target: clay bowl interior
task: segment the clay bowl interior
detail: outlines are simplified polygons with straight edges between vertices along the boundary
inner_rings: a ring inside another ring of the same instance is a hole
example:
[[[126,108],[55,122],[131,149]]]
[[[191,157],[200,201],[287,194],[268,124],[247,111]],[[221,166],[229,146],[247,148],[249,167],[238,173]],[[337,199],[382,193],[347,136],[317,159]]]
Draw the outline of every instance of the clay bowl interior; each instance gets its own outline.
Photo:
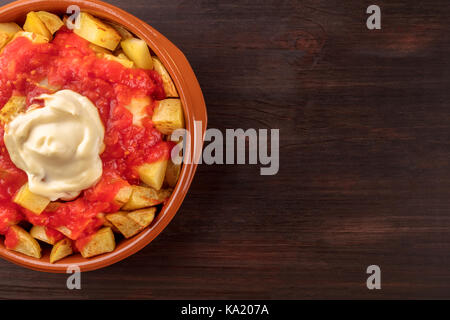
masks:
[[[200,87],[193,71],[184,55],[168,40],[158,32],[142,21],[128,13],[114,6],[100,1],[70,0],[24,0],[14,2],[0,8],[0,22],[6,22],[15,21],[21,24],[24,22],[26,14],[30,11],[44,10],[60,14],[64,14],[70,5],[76,5],[85,11],[103,19],[119,23],[145,41],[161,60],[173,78],[183,104],[185,116],[186,128],[190,133],[190,138],[186,142],[186,150],[190,150],[192,155],[200,154],[202,147],[202,143],[207,124],[207,118],[206,107]],[[151,242],[168,224],[175,215],[185,196],[192,181],[196,168],[196,164],[190,163],[183,165],[179,181],[170,198],[155,219],[152,225],[133,238],[118,241],[115,251],[88,259],[84,259],[78,254],[67,257],[53,264],[49,264],[49,250],[44,248],[42,259],[35,259],[6,249],[0,240],[0,257],[25,267],[40,271],[65,273],[68,267],[74,265],[78,266],[81,271],[89,271],[105,267],[121,260],[133,254]],[[194,121],[201,121],[202,129],[194,130]]]

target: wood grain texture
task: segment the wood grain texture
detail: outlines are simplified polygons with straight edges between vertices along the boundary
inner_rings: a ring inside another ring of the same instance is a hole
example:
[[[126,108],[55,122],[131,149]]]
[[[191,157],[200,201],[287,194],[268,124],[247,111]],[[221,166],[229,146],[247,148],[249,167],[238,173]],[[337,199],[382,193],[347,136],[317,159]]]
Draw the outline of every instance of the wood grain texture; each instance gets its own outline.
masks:
[[[449,0],[411,1],[402,0],[376,1],[382,10],[382,31],[368,31],[365,25],[366,9],[373,1],[285,0],[249,1],[215,0],[116,0],[110,2],[138,16],[172,40],[187,56],[196,72],[207,102],[210,128],[280,128],[280,173],[273,177],[259,176],[259,166],[200,166],[191,189],[178,214],[166,230],[152,243],[134,256],[105,269],[83,274],[81,291],[70,291],[65,288],[66,276],[33,272],[0,260],[0,298],[94,299],[98,298],[137,299],[233,299],[368,298],[450,298],[450,37],[448,32],[450,9]],[[382,291],[369,291],[366,287],[366,267],[374,263],[382,268]]]

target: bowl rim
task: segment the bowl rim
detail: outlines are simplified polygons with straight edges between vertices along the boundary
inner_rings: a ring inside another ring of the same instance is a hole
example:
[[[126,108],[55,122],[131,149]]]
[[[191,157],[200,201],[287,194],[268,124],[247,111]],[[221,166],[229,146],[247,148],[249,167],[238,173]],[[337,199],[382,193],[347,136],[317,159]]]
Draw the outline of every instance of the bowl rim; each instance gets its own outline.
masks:
[[[101,18],[122,24],[128,29],[146,42],[166,67],[172,78],[177,88],[183,105],[186,127],[190,135],[186,143],[186,148],[194,157],[200,155],[203,145],[203,139],[207,125],[207,109],[199,83],[188,61],[182,52],[170,41],[149,25],[133,15],[111,4],[96,0],[19,0],[0,7],[0,22],[17,21],[30,11],[46,10],[52,12],[64,12],[69,5],[78,5],[82,10]],[[142,249],[163,231],[176,214],[184,199],[192,182],[197,166],[196,161],[192,161],[183,165],[179,180],[171,196],[160,212],[152,225],[134,237],[120,242],[114,251],[90,258],[83,258],[78,254],[62,259],[61,263],[49,264],[48,259],[48,253],[40,259],[29,257],[16,252],[8,250],[0,242],[0,256],[6,260],[33,270],[56,273],[66,273],[68,268],[75,265],[82,271],[90,271],[106,267],[122,260]],[[200,120],[202,125],[200,129],[194,124]]]

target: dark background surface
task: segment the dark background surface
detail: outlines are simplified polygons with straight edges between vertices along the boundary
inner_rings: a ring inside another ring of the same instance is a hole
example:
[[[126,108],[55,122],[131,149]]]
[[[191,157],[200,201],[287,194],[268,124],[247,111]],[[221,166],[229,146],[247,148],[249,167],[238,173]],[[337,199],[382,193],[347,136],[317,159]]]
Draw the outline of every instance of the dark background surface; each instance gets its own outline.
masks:
[[[382,8],[382,30],[370,31],[366,28],[366,8],[375,2],[357,0],[339,1],[236,1],[116,0],[110,2],[146,21],[174,42],[187,56],[196,72],[208,106],[210,128],[280,128],[280,170],[277,176],[259,176],[259,166],[200,166],[189,193],[177,215],[165,231],[142,251],[111,267],[82,275],[82,290],[66,290],[66,275],[46,274],[28,270],[0,260],[0,298],[101,298],[200,299],[219,298],[288,299],[311,298],[450,298],[450,75],[449,71],[450,39],[448,32],[450,9],[449,0],[418,1],[390,0],[376,2]],[[366,267],[373,264],[380,265],[382,273],[382,290],[366,289]]]

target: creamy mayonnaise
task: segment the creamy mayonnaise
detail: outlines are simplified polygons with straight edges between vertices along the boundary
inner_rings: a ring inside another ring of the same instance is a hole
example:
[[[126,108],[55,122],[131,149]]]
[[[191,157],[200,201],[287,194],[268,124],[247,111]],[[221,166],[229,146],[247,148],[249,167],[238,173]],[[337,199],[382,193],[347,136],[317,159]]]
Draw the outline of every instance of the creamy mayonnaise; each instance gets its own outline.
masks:
[[[97,109],[89,99],[71,90],[62,90],[50,95],[42,95],[38,98],[45,100],[45,106],[41,108],[33,108],[23,114],[19,115],[5,127],[4,141],[11,159],[17,167],[25,171],[28,176],[29,188],[31,192],[48,198],[52,201],[59,199],[70,199],[76,197],[81,191],[90,187],[98,181],[102,174],[102,162],[99,155],[103,149],[104,129]]]

